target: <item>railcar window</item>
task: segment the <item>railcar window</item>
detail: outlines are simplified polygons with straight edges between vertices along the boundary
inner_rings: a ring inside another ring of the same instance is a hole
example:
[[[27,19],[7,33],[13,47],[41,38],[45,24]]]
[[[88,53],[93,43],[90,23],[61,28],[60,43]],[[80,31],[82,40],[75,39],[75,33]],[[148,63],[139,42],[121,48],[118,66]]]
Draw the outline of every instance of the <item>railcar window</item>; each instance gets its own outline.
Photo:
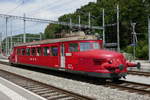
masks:
[[[53,46],[51,47],[50,48],[51,52],[51,56],[58,56],[58,47],[57,46]]]
[[[72,52],[77,52],[78,50],[78,44],[76,43],[70,43],[69,46],[69,51]]]
[[[31,49],[31,54],[34,56],[36,56],[36,49],[34,48]]]
[[[29,56],[30,56],[30,48],[27,48],[26,51],[26,55]]]
[[[50,51],[49,47],[44,47],[44,56],[49,56],[50,52]]]
[[[22,55],[25,55],[25,49],[24,48],[20,51],[22,51]]]
[[[37,56],[41,56],[42,54],[42,49],[43,48],[39,47],[37,49]]]
[[[99,43],[95,42],[81,42],[80,45],[80,51],[84,51],[94,49],[99,49],[100,48]]]
[[[17,55],[18,55],[22,54],[20,53],[20,49],[17,49]]]

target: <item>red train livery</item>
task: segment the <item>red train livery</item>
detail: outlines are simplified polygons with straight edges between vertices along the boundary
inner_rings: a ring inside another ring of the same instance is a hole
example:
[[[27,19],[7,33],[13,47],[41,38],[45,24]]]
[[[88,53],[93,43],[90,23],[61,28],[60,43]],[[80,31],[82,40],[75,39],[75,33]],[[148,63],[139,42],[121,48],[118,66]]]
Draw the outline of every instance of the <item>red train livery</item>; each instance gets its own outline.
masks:
[[[12,64],[19,64],[24,65],[33,66],[58,70],[75,73],[80,74],[85,74],[85,75],[97,77],[102,78],[118,79],[122,77],[125,77],[127,73],[127,67],[134,67],[138,66],[138,68],[140,64],[135,64],[127,61],[124,56],[120,53],[112,51],[110,51],[102,49],[102,40],[97,40],[95,36],[86,35],[88,36],[72,37],[57,39],[52,39],[35,42],[25,43],[14,47],[13,51],[9,57],[9,62]]]

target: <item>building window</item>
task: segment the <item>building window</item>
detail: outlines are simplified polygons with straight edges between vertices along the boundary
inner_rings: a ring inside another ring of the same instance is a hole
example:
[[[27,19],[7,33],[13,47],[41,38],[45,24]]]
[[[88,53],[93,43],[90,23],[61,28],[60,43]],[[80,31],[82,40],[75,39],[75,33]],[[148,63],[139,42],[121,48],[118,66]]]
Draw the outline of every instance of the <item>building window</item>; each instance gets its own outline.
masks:
[[[22,55],[25,55],[25,49],[23,49],[25,48],[21,49],[22,53]]]
[[[49,56],[50,52],[49,47],[44,47],[44,56]]]
[[[29,56],[30,56],[30,48],[27,48],[26,51],[26,55]]]
[[[51,52],[51,56],[58,56],[58,47],[57,46],[53,46],[51,47],[50,48]]]
[[[37,56],[41,56],[42,54],[42,49],[43,48],[39,47],[37,49]]]
[[[69,46],[69,51],[72,52],[77,52],[78,50],[78,44],[76,43],[70,43]]]
[[[36,56],[36,49],[34,48],[32,48],[31,51],[32,56]]]

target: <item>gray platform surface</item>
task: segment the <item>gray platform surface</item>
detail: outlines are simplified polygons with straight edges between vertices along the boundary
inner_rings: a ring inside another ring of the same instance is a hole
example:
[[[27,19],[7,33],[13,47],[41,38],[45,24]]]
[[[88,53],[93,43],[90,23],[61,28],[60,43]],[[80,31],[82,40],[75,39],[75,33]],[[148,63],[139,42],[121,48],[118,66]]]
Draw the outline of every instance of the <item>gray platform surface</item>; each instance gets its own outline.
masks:
[[[35,94],[19,86],[18,86],[15,84],[1,77],[0,78],[0,99],[3,100],[46,100],[46,99]]]

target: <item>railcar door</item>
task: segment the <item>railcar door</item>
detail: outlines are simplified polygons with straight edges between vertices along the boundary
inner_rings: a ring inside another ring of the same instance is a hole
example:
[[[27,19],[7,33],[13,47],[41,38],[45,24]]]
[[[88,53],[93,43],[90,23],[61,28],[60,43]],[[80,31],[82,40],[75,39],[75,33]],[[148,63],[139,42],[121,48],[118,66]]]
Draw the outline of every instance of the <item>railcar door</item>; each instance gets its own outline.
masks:
[[[63,44],[61,44],[60,49],[60,66],[61,68],[65,68],[65,45]]]

